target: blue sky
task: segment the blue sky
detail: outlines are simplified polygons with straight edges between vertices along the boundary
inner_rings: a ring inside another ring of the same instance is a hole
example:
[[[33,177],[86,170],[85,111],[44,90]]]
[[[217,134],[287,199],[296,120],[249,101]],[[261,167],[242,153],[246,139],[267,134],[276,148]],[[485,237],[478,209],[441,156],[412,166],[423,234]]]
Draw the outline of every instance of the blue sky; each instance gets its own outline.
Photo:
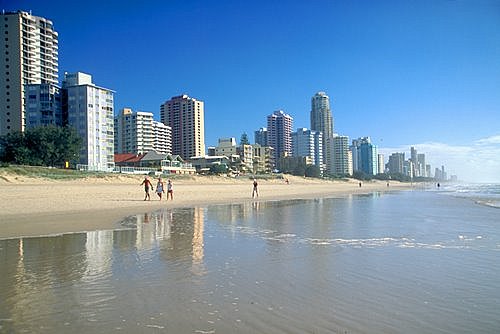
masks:
[[[368,135],[384,154],[400,151],[408,152],[412,144],[435,167],[445,165],[450,172],[468,181],[500,181],[500,1],[475,0],[419,1],[194,1],[190,0],[156,1],[54,1],[0,0],[0,9],[25,10],[52,20],[59,35],[59,73],[81,71],[92,74],[95,84],[115,90],[115,110],[125,107],[154,112],[159,119],[159,105],[173,96],[185,93],[205,102],[206,145],[215,145],[220,137],[240,137],[244,131],[253,139],[253,131],[266,125],[266,116],[281,108],[294,118],[294,128],[309,127],[310,98],[316,91],[325,91],[330,96],[335,122],[335,132],[354,138]]]

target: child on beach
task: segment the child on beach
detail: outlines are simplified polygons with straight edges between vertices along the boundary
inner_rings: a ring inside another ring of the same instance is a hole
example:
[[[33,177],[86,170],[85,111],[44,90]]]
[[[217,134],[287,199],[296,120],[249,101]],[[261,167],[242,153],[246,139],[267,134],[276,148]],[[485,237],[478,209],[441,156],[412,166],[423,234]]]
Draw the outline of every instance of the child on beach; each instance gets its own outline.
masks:
[[[148,177],[146,176],[141,184],[142,185],[144,185],[145,195],[144,201],[149,200],[150,200],[150,189],[154,188]]]
[[[162,198],[162,194],[164,193],[164,184],[161,178],[159,176],[156,188],[156,192],[161,201]]]
[[[173,199],[173,185],[170,179],[169,179],[167,183],[167,196],[166,200],[168,200],[169,194],[172,201]]]

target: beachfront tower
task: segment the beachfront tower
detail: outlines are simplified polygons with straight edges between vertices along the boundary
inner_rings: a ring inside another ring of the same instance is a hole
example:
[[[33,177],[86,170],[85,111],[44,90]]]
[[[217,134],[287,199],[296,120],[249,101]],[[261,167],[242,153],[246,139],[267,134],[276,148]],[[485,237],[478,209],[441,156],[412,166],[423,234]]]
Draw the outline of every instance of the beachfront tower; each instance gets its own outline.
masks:
[[[331,175],[341,176],[352,175],[352,163],[349,152],[349,137],[339,135],[335,135],[329,139],[331,142],[329,146],[332,150],[330,154],[331,158],[331,168],[327,171]]]
[[[353,166],[354,171],[359,171],[363,172],[368,175],[377,175],[378,171],[378,148],[371,143],[370,137],[362,137],[352,141],[352,144],[350,148],[351,152],[352,152]]]
[[[334,122],[330,106],[330,100],[328,95],[324,92],[317,92],[311,99],[311,110],[310,114],[311,130],[323,132],[323,144],[324,160],[323,162],[326,166],[327,171],[332,169],[331,149],[330,147],[331,139],[334,134]]]
[[[315,165],[322,171],[323,152],[322,133],[318,131],[309,130],[305,128],[298,128],[296,132],[291,133],[292,143],[292,155],[295,157],[306,157]]]
[[[261,127],[260,129],[254,132],[255,141],[254,139],[255,144],[258,144],[262,146],[268,146],[268,132],[266,127]]]
[[[133,111],[129,108],[123,108],[114,119],[115,145],[115,153],[123,153],[142,154],[153,150],[153,142],[154,138],[153,133],[153,113],[149,112]]]
[[[268,145],[273,148],[274,160],[275,162],[279,162],[280,158],[292,154],[292,148],[291,135],[293,124],[293,118],[282,110],[278,110],[272,114],[267,117],[268,141]],[[280,166],[275,166],[278,168]]]
[[[204,102],[190,97],[187,95],[179,95],[171,98],[160,106],[160,121],[166,125],[171,127],[172,131],[172,154],[179,155],[184,159],[188,159],[205,155],[204,115]]]
[[[172,131],[170,127],[160,122],[153,120],[152,124],[153,128],[153,150],[160,154],[172,154]]]
[[[25,94],[26,108],[25,112],[26,122],[26,128],[40,126],[50,125],[63,126],[66,122],[63,118],[61,94],[61,90],[58,86],[51,83],[44,83],[42,84],[29,84],[25,85]]]
[[[65,77],[63,83],[63,112],[67,113],[68,121],[68,125],[74,127],[79,135],[82,137],[83,144],[80,154],[80,164],[87,166],[88,170],[99,171],[108,171],[114,167],[114,120],[113,116],[114,104],[114,91],[94,85],[91,76],[80,72],[75,73],[65,73]]]
[[[0,91],[0,136],[16,131],[24,131],[27,124],[26,113],[25,88],[27,84],[51,84],[56,85],[58,81],[58,33],[54,30],[52,22],[45,18],[32,15],[26,12],[20,11],[16,12],[0,12],[0,35],[2,39],[0,46],[0,83],[2,87]]]

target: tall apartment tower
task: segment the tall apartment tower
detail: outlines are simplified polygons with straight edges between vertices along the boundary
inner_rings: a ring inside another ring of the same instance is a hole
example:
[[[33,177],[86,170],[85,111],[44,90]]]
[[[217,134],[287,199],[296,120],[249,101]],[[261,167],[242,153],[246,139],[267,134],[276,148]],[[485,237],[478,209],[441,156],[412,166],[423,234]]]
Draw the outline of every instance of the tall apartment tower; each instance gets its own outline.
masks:
[[[92,82],[92,76],[78,72],[76,73],[65,73],[65,77],[62,88],[64,92],[63,105],[67,109],[68,119],[68,124],[74,127],[83,140],[82,149],[80,153],[80,164],[87,165],[89,170],[100,171],[107,171],[114,166],[114,120],[113,116],[114,102],[113,98],[114,92],[108,89],[95,86]]]
[[[280,158],[286,155],[292,155],[292,145],[291,136],[293,124],[293,118],[282,110],[278,110],[272,114],[267,117],[268,141],[268,146],[273,147],[274,161],[279,162]]]
[[[310,114],[311,130],[323,132],[323,144],[324,160],[323,162],[328,170],[332,169],[331,152],[330,144],[331,142],[330,138],[332,138],[334,134],[334,122],[330,106],[329,96],[324,92],[317,92],[311,99],[311,110]]]
[[[172,131],[172,154],[179,155],[184,159],[188,159],[192,157],[205,155],[204,117],[204,102],[197,100],[186,95],[182,95],[173,97],[160,106],[160,121],[166,125],[171,127]]]
[[[371,143],[370,137],[363,137],[353,140],[350,149],[352,153],[353,165],[353,171],[361,171],[369,175],[376,175],[378,172],[378,148]]]
[[[330,175],[339,175],[337,176],[352,175],[352,159],[349,152],[349,137],[345,136],[337,135],[330,138],[331,143],[330,144],[331,151],[330,155],[332,160],[331,167],[328,171]]]
[[[25,94],[26,108],[25,112],[26,122],[26,128],[39,126],[52,125],[61,126],[67,124],[67,117],[63,117],[62,102],[62,93],[59,87],[51,83],[45,83],[41,84],[29,84],[25,85]]]
[[[255,144],[258,144],[262,146],[268,146],[268,132],[266,127],[261,127],[260,129],[254,132],[255,141],[254,139]]]
[[[305,128],[298,128],[296,132],[291,133],[292,143],[292,155],[298,157],[309,157],[314,165],[321,169],[322,169],[323,153],[323,146],[322,133],[318,131],[309,130]]]
[[[389,160],[387,166],[389,173],[393,174],[400,173],[398,174],[402,174],[404,173],[404,169],[405,153],[393,153],[389,156]]]
[[[130,108],[123,108],[120,112],[114,119],[114,128],[115,136],[114,147],[115,153],[125,153],[142,154],[153,150],[153,142],[154,138],[153,131],[153,113],[149,112],[132,111]]]
[[[26,116],[25,85],[32,84],[43,84],[47,83],[56,85],[58,81],[58,33],[54,30],[52,22],[48,19],[32,15],[26,12],[20,11],[16,12],[0,12],[0,35],[2,39],[0,46],[0,83],[2,88],[0,92],[0,136],[15,131],[24,131],[27,124]]]
[[[160,154],[172,154],[172,128],[160,122],[153,120],[152,124],[153,128],[153,150]]]

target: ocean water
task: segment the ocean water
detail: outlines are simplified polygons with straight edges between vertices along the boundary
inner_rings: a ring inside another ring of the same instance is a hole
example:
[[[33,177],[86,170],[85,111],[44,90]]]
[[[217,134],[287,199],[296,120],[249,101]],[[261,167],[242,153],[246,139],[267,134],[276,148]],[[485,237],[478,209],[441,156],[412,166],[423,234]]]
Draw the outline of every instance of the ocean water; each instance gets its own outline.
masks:
[[[130,217],[119,224],[116,230],[31,238],[0,240],[0,333],[327,333],[499,333],[500,326],[500,209],[480,201],[488,191],[472,193],[446,185],[440,189],[409,191],[306,200],[264,202],[164,210]]]

